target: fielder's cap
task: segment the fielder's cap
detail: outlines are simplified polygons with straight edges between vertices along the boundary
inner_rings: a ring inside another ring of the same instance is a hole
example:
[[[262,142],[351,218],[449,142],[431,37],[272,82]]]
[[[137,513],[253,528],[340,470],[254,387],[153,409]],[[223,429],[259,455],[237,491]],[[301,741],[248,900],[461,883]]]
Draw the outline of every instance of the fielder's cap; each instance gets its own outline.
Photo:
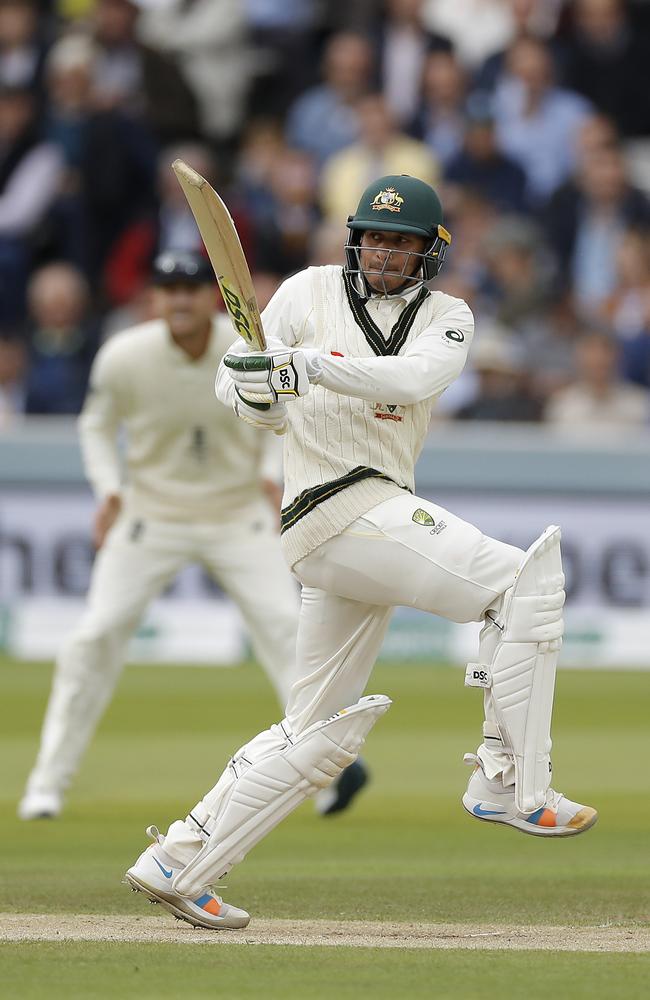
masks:
[[[152,277],[154,285],[163,286],[177,283],[200,284],[214,283],[216,279],[208,259],[198,252],[169,250],[159,254],[154,261],[152,271]]]

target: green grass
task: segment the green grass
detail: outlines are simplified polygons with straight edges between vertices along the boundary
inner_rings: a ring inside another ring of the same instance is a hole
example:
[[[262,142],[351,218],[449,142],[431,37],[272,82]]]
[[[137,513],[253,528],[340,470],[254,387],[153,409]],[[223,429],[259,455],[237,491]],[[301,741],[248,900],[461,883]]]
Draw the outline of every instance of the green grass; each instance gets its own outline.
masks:
[[[650,922],[650,870],[648,863],[650,776],[645,766],[650,705],[650,674],[562,671],[558,677],[554,759],[557,788],[600,809],[600,822],[587,836],[549,842],[471,820],[458,804],[468,776],[461,757],[479,741],[481,713],[480,693],[463,688],[462,673],[451,668],[398,667],[377,668],[369,690],[390,694],[396,702],[370,736],[365,755],[375,780],[348,815],[322,821],[307,802],[229,875],[226,896],[258,916],[274,917],[567,924],[644,923]],[[0,660],[3,695],[0,710],[0,911],[151,914],[119,881],[123,872],[144,846],[144,827],[153,822],[162,828],[189,809],[215,780],[232,751],[279,716],[268,687],[256,669],[129,668],[87,756],[63,817],[55,823],[20,824],[14,808],[34,755],[50,677],[49,667]],[[49,995],[121,996],[177,996],[187,969],[202,969],[233,996],[348,996],[341,990],[356,982],[356,995],[389,995],[390,969],[399,970],[398,995],[470,998],[497,988],[507,963],[509,984],[527,981],[526,1000],[537,996],[535,980],[557,995],[594,996],[640,997],[645,956],[542,954],[536,953],[435,952],[219,945],[219,950],[166,946],[29,944],[2,949],[3,989],[22,968],[21,991],[9,990],[7,996],[33,997],[48,968]],[[97,992],[77,992],[78,970],[87,966],[98,970]],[[571,979],[572,990],[555,988],[548,966]],[[612,988],[624,967],[627,992]],[[113,964],[121,978],[108,981],[102,971]]]
[[[566,1000],[646,1000],[650,959],[639,955],[543,953],[527,952],[513,953],[376,949],[322,947],[317,948],[223,945],[215,947],[94,944],[34,944],[16,946],[9,962],[6,950],[0,949],[4,996],[30,1000],[40,1000],[44,997],[93,999],[136,997],[140,1000],[187,997],[228,997],[234,1000],[257,1000],[269,997],[287,1000],[341,1000],[403,1000],[413,998],[435,998],[439,1000],[482,1000],[502,994],[514,1000]]]

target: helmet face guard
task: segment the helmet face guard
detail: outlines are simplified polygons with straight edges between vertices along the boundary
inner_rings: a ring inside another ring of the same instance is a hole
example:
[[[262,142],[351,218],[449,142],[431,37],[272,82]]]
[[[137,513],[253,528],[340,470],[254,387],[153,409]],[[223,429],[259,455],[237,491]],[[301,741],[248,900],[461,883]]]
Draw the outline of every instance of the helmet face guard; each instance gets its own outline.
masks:
[[[361,264],[361,241],[365,230],[353,229],[345,248],[346,261],[345,270],[368,294],[379,294],[385,297],[416,289],[431,282],[438,276],[444,261],[447,248],[451,242],[451,236],[442,226],[438,226],[439,233],[422,252],[376,247],[372,250],[385,250],[385,257],[380,270],[363,268]],[[400,276],[404,279],[397,287],[388,290],[385,279],[388,274],[392,278]],[[369,276],[378,277],[382,287],[381,291],[370,284],[367,280]]]
[[[434,280],[440,272],[451,237],[442,224],[442,208],[436,192],[424,181],[408,175],[389,175],[378,179],[367,188],[361,197],[356,213],[348,218],[349,238],[345,246],[346,260],[345,270],[367,294],[393,295],[425,285]],[[361,243],[364,231],[395,232],[422,237],[426,242],[421,252],[385,248],[385,258],[379,271],[361,268]],[[396,288],[388,289],[385,278],[402,276],[403,282]],[[383,291],[378,291],[368,281],[368,276],[378,277]]]

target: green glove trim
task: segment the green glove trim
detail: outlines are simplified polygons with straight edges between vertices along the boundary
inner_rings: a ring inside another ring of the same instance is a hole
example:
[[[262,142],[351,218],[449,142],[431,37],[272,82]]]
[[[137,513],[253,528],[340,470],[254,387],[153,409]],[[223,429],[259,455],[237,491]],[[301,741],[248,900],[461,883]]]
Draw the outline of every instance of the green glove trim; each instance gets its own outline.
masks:
[[[223,360],[226,367],[239,371],[246,372],[269,371],[271,367],[271,358],[259,355],[234,355],[226,354]]]
[[[237,396],[248,406],[254,409],[261,411],[265,411],[269,410],[272,404],[270,403],[253,401],[243,396],[237,387],[235,387],[235,391]]]

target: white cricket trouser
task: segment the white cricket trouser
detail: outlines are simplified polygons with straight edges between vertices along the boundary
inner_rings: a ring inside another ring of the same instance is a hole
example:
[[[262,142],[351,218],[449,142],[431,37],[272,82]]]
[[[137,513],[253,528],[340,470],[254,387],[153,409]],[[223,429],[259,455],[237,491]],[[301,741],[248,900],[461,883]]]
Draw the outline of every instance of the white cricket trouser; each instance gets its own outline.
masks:
[[[112,695],[123,666],[126,647],[149,603],[160,594],[186,564],[200,563],[238,605],[248,628],[255,656],[267,672],[283,707],[294,675],[298,599],[297,590],[283,558],[270,507],[261,500],[238,513],[237,521],[217,524],[193,524],[145,521],[125,512],[116,523],[95,561],[85,612],[79,624],[60,650],[41,736],[40,752],[28,783],[28,791],[63,791],[68,785]]]
[[[480,530],[433,503],[407,494],[383,502],[292,567],[303,586],[296,654],[296,680],[289,695],[286,716],[296,737],[311,725],[357,702],[364,692],[395,606],[415,607],[457,622],[481,621],[489,608],[499,609],[524,554],[520,549],[485,536]],[[171,856],[187,864],[202,846],[202,841],[187,821],[175,821],[168,830],[166,848]],[[246,744],[246,758],[252,763],[269,752],[270,730]],[[208,810],[216,809],[223,787],[218,783],[201,801]],[[434,526],[413,522],[413,514],[419,507],[430,515]]]
[[[359,700],[365,689],[389,623],[393,606],[413,607],[458,622],[481,621],[489,608],[499,608],[503,594],[512,584],[523,555],[522,550],[486,536],[479,529],[433,503],[406,494],[383,502],[296,564],[293,570],[303,586],[297,645],[297,679],[288,698],[287,717],[295,733]],[[413,522],[412,517],[418,507],[432,516],[434,526]]]

